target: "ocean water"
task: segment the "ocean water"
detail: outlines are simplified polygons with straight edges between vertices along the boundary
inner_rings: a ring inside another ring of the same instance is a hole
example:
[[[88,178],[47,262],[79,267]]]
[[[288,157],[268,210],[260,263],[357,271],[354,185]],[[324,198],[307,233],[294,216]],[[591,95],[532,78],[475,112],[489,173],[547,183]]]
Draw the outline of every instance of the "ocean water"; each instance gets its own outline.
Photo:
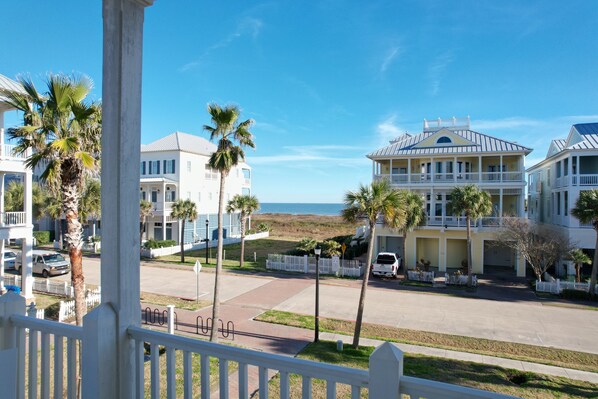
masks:
[[[261,203],[259,213],[278,213],[298,215],[308,214],[317,215],[331,215],[338,216],[343,208],[344,207],[342,203]]]

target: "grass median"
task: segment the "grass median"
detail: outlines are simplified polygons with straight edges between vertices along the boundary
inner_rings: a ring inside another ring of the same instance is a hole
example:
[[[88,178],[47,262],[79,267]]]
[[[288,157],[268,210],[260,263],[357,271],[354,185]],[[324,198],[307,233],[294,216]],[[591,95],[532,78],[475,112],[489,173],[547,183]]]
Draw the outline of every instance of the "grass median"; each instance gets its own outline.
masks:
[[[361,337],[451,350],[505,358],[593,372],[598,372],[598,355],[589,353],[524,344],[423,331],[405,329],[375,324],[363,323]],[[255,318],[260,321],[309,329],[314,329],[314,320],[312,316],[273,310],[269,310]],[[320,331],[351,335],[354,331],[355,323],[351,321],[327,318],[320,318]]]
[[[531,399],[566,398],[573,399],[594,397],[598,389],[598,385],[586,382],[503,368],[496,366],[449,359],[444,359],[420,355],[404,354],[404,374],[411,376],[480,389]],[[370,356],[374,347],[361,347],[357,350],[347,347],[341,352],[336,352],[336,344],[332,342],[321,341],[309,345],[297,356],[301,358],[356,368],[367,369]],[[325,381],[316,379],[312,383],[312,398],[317,399],[324,399],[326,395]],[[300,376],[291,374],[290,379],[291,397],[301,397],[302,382]],[[280,383],[278,376],[271,380],[269,391],[269,397],[279,397]],[[350,398],[350,387],[346,385],[338,385],[336,398]],[[367,390],[361,392],[361,398],[367,398]]]

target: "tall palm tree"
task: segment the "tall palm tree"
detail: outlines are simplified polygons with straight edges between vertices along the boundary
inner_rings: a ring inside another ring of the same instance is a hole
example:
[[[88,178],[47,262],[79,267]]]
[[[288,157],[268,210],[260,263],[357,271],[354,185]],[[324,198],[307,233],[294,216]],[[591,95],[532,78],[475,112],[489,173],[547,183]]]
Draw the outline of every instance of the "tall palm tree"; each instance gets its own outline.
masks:
[[[570,260],[574,263],[576,273],[576,277],[575,281],[579,283],[581,280],[581,268],[583,264],[591,264],[592,262],[589,256],[584,253],[581,249],[577,248],[569,252],[569,256]]]
[[[82,226],[79,220],[79,204],[85,178],[98,170],[101,134],[101,105],[85,101],[92,88],[92,81],[82,76],[50,75],[46,82],[47,92],[40,94],[30,79],[20,79],[24,92],[3,92],[12,106],[23,112],[23,126],[8,129],[9,138],[17,140],[16,153],[25,154],[32,150],[26,161],[26,165],[32,169],[38,166],[45,168],[40,178],[52,191],[61,193],[62,213],[66,216],[67,226],[66,240],[71,264],[71,278],[75,294],[75,311],[77,324],[82,325],[83,316],[86,312],[83,271],[82,266]]]
[[[400,219],[404,217],[404,211],[401,206],[401,197],[398,191],[392,189],[387,180],[373,181],[369,186],[361,185],[357,191],[350,191],[346,193],[344,199],[345,207],[342,211],[342,218],[349,222],[354,223],[360,219],[365,219],[369,226],[370,236],[367,254],[367,262],[363,277],[353,340],[353,347],[358,349],[367,287],[369,276],[369,265],[373,257],[375,235],[377,219],[380,215],[386,220],[391,220],[395,223],[400,223]]]
[[[254,122],[250,119],[238,123],[240,109],[235,106],[227,106],[223,108],[216,104],[208,104],[208,110],[213,126],[204,125],[204,129],[210,133],[210,140],[218,140],[217,149],[211,156],[209,160],[210,167],[220,172],[220,182],[218,216],[218,231],[217,258],[212,318],[214,325],[216,325],[219,315],[220,276],[222,268],[223,242],[223,221],[225,190],[225,181],[232,168],[244,160],[244,147],[254,148],[253,135],[249,130]],[[210,335],[210,341],[217,341],[217,328],[213,328]]]
[[[471,220],[475,221],[492,213],[492,203],[490,194],[481,190],[476,185],[471,184],[454,188],[451,192],[451,199],[448,205],[453,214],[458,215],[465,214],[466,220],[467,244],[468,283],[468,286],[472,287],[472,277],[473,273],[472,256],[471,233]]]
[[[62,201],[60,193],[48,191],[45,199],[41,213],[49,217],[54,220],[55,226],[55,239],[60,243],[60,249],[64,248],[63,247],[62,226],[63,209],[62,211]]]
[[[406,190],[401,190],[400,194],[402,197],[403,208],[405,213],[404,224],[399,226],[399,230],[403,235],[403,241],[402,245],[403,249],[403,273],[407,275],[406,252],[406,240],[408,232],[412,232],[417,227],[425,223],[426,218],[426,214],[422,195],[418,194],[418,193]]]
[[[140,242],[141,244],[143,238],[143,234],[147,220],[147,217],[153,216],[153,211],[151,202],[145,200],[141,200],[140,203]]]
[[[571,214],[575,217],[582,223],[587,224],[591,224],[596,232],[596,243],[594,253],[594,258],[591,273],[589,292],[592,298],[596,295],[595,289],[597,281],[598,257],[598,189],[593,189],[591,190],[581,191],[573,209],[571,209]]]
[[[186,220],[192,221],[196,220],[198,216],[196,204],[189,199],[183,200],[180,199],[175,202],[172,205],[171,217],[177,219],[181,220],[180,240],[181,258],[181,263],[184,263],[185,260],[184,255],[184,240],[185,224]]]
[[[249,195],[235,195],[227,204],[226,212],[229,213],[240,212],[240,217],[241,249],[239,266],[243,267],[245,247],[246,224],[250,216],[259,209],[260,205],[257,197]]]

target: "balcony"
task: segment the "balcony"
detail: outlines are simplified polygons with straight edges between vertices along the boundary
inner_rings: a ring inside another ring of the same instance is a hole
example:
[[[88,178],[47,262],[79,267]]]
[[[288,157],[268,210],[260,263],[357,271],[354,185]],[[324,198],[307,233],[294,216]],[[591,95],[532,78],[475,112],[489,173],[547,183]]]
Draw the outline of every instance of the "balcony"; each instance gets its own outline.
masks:
[[[426,221],[425,227],[434,227],[445,228],[449,227],[458,228],[466,228],[467,224],[466,222],[466,218],[461,216],[429,216]],[[485,217],[472,222],[471,227],[484,227],[488,228],[501,226],[504,219],[503,217]]]
[[[0,146],[0,159],[5,160],[3,159],[13,160],[15,159],[20,160],[24,160],[28,157],[29,153],[30,152],[27,152],[23,154],[15,154],[14,150],[16,146],[14,145],[7,144],[3,144],[1,145]]]
[[[225,399],[238,396],[230,390],[236,386],[239,398],[248,398],[256,389],[261,398],[267,398],[270,378],[278,373],[280,381],[280,398],[290,398],[290,376],[294,374],[300,376],[303,398],[311,397],[313,380],[325,380],[327,398],[335,398],[340,385],[349,385],[352,398],[359,398],[366,391],[371,399],[397,399],[405,395],[412,398],[508,399],[514,397],[402,375],[404,354],[392,344],[384,343],[371,354],[368,371],[343,367],[208,342],[146,329],[131,325],[126,330],[126,338],[132,351],[131,361],[127,366],[131,380],[127,381],[131,397],[139,398],[148,397],[177,397],[177,382],[181,383],[184,397],[190,398],[200,394],[202,398],[210,398],[211,359],[217,359],[219,397]],[[0,364],[11,364],[0,377],[3,397],[37,397],[38,392],[44,397],[77,397],[77,378],[78,360],[76,348],[80,343],[82,352],[81,377],[82,395],[86,398],[116,397],[115,384],[98,379],[98,375],[107,364],[107,346],[101,344],[104,329],[114,327],[116,316],[110,305],[102,304],[85,317],[84,327],[80,327],[36,318],[34,307],[25,316],[25,299],[12,293],[0,297],[0,358]],[[164,350],[166,378],[161,381],[160,348]],[[238,381],[230,381],[230,367],[237,367]],[[257,378],[250,379],[249,369],[257,370]],[[145,355],[145,345],[150,346],[150,356]],[[199,360],[199,371],[193,365]],[[150,372],[146,378],[146,367]]]
[[[524,172],[468,172],[466,173],[422,173],[400,174],[378,174],[374,175],[374,180],[381,180],[386,179],[393,185],[419,185],[424,184],[428,185],[445,183],[450,184],[460,183],[464,184],[477,183],[489,184],[510,183],[524,183]]]
[[[0,214],[0,227],[26,226],[26,212],[4,212]]]
[[[572,178],[572,185],[577,186],[598,186],[598,174],[583,174],[581,175],[573,175]]]

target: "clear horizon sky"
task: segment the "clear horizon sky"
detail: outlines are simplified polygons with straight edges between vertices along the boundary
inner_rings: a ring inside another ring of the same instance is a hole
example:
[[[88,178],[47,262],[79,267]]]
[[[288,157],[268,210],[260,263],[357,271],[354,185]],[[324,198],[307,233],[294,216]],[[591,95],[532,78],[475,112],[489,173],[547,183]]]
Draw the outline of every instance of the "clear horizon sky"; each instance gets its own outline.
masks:
[[[315,2],[277,1],[253,2],[235,0],[220,2],[158,0],[145,13],[142,115],[142,143],[148,143],[178,130],[208,138],[201,126],[210,122],[205,108],[209,102],[240,105],[243,119],[253,118],[256,150],[247,150],[247,162],[253,167],[253,193],[263,202],[340,202],[345,192],[371,181],[372,166],[366,155],[404,132],[421,133],[423,119],[471,116],[471,129],[534,148],[525,163],[529,167],[545,157],[551,139],[567,136],[571,124],[598,120],[598,44],[595,29],[598,18],[598,1],[578,1],[319,1]],[[95,83],[92,99],[101,99],[102,43],[101,1],[64,0],[57,2],[23,0],[3,3],[2,59],[0,73],[14,79],[19,75],[31,75],[40,90],[47,72],[87,74]],[[20,122],[14,111],[5,120],[7,127]]]

